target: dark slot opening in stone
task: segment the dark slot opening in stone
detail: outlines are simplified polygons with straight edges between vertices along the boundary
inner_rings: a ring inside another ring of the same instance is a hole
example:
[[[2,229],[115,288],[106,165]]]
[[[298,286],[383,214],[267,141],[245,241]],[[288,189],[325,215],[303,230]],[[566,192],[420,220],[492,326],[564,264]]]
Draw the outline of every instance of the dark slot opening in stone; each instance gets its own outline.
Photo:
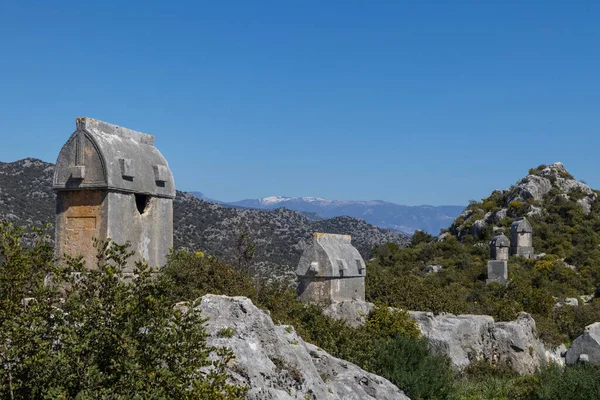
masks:
[[[148,205],[150,196],[142,194],[135,194],[135,198],[137,209],[139,213],[140,214],[144,214]]]

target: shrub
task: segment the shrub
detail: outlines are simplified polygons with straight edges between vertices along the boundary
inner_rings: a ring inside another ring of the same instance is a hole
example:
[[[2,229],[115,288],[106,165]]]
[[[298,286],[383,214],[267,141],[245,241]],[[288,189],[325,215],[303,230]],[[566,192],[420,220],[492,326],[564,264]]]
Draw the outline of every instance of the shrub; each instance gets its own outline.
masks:
[[[416,322],[412,319],[410,319],[409,313],[403,310],[391,309],[386,306],[381,307],[374,307],[366,318],[366,328],[371,331],[374,332],[383,337],[394,337],[397,335],[401,334],[416,338],[420,336],[420,330]]]
[[[97,269],[87,271],[79,259],[66,259],[62,266],[54,263],[52,247],[47,246],[40,231],[33,230],[33,238],[28,238],[24,230],[0,222],[0,293],[2,297],[0,313],[0,392],[1,398],[20,399],[51,398],[95,398],[238,399],[245,394],[246,388],[228,384],[225,365],[234,357],[230,350],[210,348],[206,343],[205,320],[192,306],[186,313],[174,309],[167,295],[171,288],[168,280],[155,276],[146,264],[136,263],[135,277],[127,280],[123,270],[131,253],[124,247],[108,241],[97,243],[99,252]],[[10,278],[10,272],[20,270],[34,273],[28,279]],[[22,304],[22,295],[31,298]],[[53,285],[43,284],[46,277]],[[202,367],[207,367],[211,372],[202,372]],[[24,245],[26,238],[30,246]]]
[[[414,399],[444,399],[451,393],[454,375],[450,367],[449,358],[434,354],[425,339],[418,339],[403,335],[398,335],[393,338],[379,343],[376,348],[374,359],[374,372],[389,379],[392,383],[406,391],[407,395]]]
[[[596,399],[600,398],[600,367],[588,365],[570,366],[562,367],[552,364],[534,375],[521,378],[515,385],[513,389],[513,395],[517,395],[521,398],[526,398],[544,400],[581,400]]]
[[[167,263],[162,271],[173,283],[171,297],[173,301],[195,299],[209,293],[235,296],[236,295],[250,297],[255,296],[255,289],[253,280],[244,274],[240,273],[238,269],[224,263],[215,257],[207,256],[201,252],[194,253],[183,250],[178,250],[169,254]]]

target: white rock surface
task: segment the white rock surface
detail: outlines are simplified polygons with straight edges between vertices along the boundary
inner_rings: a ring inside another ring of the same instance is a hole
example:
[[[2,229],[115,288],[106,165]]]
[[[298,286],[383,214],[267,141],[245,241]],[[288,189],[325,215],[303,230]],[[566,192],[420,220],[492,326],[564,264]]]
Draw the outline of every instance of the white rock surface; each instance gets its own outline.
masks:
[[[332,318],[345,320],[350,326],[355,327],[365,324],[367,316],[373,308],[374,304],[367,302],[355,300],[350,300],[342,302],[334,302],[323,309],[324,314]]]
[[[476,360],[484,360],[494,363],[505,363],[521,374],[533,373],[536,369],[551,360],[561,364],[561,357],[551,350],[547,350],[544,345],[538,338],[534,319],[529,314],[522,312],[516,320],[507,322],[495,322],[491,316],[481,315],[465,315],[443,314],[435,315],[429,312],[409,311],[410,316],[416,321],[422,334],[426,338],[436,351],[449,357],[452,365],[457,370],[461,370]],[[327,314],[334,318],[349,319],[355,323],[359,322],[355,316],[364,313],[374,307],[371,303],[352,301],[327,307]]]
[[[247,298],[210,295],[204,295],[199,306],[208,319],[207,330],[210,336],[207,341],[210,346],[231,348],[236,356],[234,363],[227,368],[232,381],[247,385],[251,388],[246,398],[253,400],[324,399],[355,400],[365,399],[400,400],[408,399],[401,390],[384,378],[367,372],[353,364],[333,357],[315,346],[304,342],[291,326],[276,326],[267,313],[259,309]],[[231,337],[221,334],[225,328],[233,329]]]
[[[448,356],[452,363],[453,367],[459,370],[467,366],[474,360],[485,360],[495,363],[505,363],[521,374],[532,373],[537,368],[548,361],[546,350],[542,342],[537,338],[535,322],[529,314],[522,312],[516,320],[508,322],[495,322],[491,316],[477,315],[464,315],[442,314],[435,316],[431,313],[423,312],[410,312],[411,317],[415,319],[419,325],[422,333],[429,341],[437,351]]]

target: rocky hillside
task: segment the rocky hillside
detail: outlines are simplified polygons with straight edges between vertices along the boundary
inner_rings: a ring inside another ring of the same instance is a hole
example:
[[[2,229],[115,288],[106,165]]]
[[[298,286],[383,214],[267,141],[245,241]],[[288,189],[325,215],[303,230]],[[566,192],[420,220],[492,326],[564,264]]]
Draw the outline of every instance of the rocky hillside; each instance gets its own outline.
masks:
[[[594,220],[600,217],[600,207],[597,201],[598,193],[583,182],[577,181],[566,169],[562,163],[558,162],[548,166],[542,165],[529,171],[528,175],[510,188],[503,190],[496,190],[487,198],[469,205],[450,227],[450,232],[462,239],[487,240],[491,238],[493,231],[500,230],[506,231],[513,219],[519,217],[527,217],[534,226],[534,245],[538,250],[555,254],[569,253],[568,248],[556,249],[555,244],[549,243],[548,239],[563,230],[567,226],[574,228],[578,219]],[[553,232],[547,232],[553,224]]]
[[[313,232],[320,232],[350,234],[354,244],[364,257],[368,257],[371,250],[376,246],[383,243],[392,242],[404,245],[409,240],[406,235],[375,227],[359,219],[348,217],[338,217],[330,219],[314,221],[296,212],[282,208],[271,210],[264,210],[233,208],[203,201],[190,194],[179,192],[175,202],[175,241],[176,247],[201,250],[235,263],[243,250],[240,246],[253,246],[255,251],[253,260],[260,269],[271,271],[275,268],[282,267],[288,271],[294,269],[304,249],[311,239]],[[247,233],[247,243],[239,243],[243,233]]]
[[[254,249],[251,263],[261,269],[270,271],[274,268],[281,268],[288,272],[294,269],[304,248],[314,231],[350,234],[353,238],[353,243],[366,258],[376,245],[388,242],[404,245],[408,240],[408,236],[375,227],[359,219],[343,217],[314,221],[299,213],[284,209],[268,210],[259,210],[225,207],[221,205],[200,200],[192,194],[178,192],[174,204],[175,247],[202,251],[221,257],[230,262],[237,262],[242,251],[250,247]],[[54,165],[42,161],[30,158],[11,163],[0,163],[0,218],[6,218],[18,224],[31,224],[40,225],[54,221],[55,196],[51,188]],[[243,232],[246,238],[239,242]]]
[[[53,222],[55,210],[55,195],[51,188],[54,165],[35,159],[29,158],[11,163],[0,163],[0,218],[6,218],[22,225],[29,224],[42,225],[48,222]]]

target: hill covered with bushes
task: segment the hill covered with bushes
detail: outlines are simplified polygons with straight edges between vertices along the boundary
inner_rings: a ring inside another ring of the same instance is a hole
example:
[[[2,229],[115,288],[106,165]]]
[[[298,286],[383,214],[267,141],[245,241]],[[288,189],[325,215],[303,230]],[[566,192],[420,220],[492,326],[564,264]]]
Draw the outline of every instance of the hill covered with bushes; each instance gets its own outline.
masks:
[[[410,246],[404,249],[390,243],[379,247],[375,259],[368,265],[367,294],[369,301],[412,310],[460,313],[489,314],[502,321],[513,319],[521,310],[533,314],[543,339],[550,344],[568,343],[581,333],[585,325],[600,320],[600,304],[593,298],[588,305],[580,307],[555,307],[557,303],[566,298],[578,298],[581,304],[595,295],[600,282],[600,203],[597,192],[585,184],[574,179],[560,162],[549,166],[543,165],[530,170],[528,175],[506,190],[496,190],[488,197],[470,204],[447,231],[436,238],[421,232],[413,236]],[[497,284],[486,285],[489,250],[488,244],[494,232],[502,231],[509,235],[511,222],[520,217],[527,217],[533,228],[535,259],[511,257],[509,261],[509,283],[505,286]],[[431,265],[441,266],[438,273],[429,273]]]

